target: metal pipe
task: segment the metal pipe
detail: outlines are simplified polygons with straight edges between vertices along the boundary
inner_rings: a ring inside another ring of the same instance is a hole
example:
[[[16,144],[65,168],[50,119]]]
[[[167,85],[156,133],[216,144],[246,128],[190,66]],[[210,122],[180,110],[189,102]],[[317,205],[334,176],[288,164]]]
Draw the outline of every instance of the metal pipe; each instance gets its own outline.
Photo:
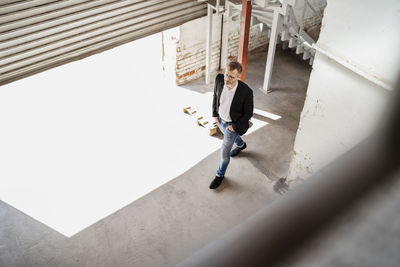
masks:
[[[211,56],[212,50],[211,52],[212,46],[212,28],[213,12],[212,7],[209,3],[208,5],[207,14],[208,21],[207,19],[207,27],[206,46],[206,63],[205,78],[205,82],[206,84],[210,84],[211,69]]]
[[[383,88],[390,91],[393,89],[391,86],[384,82],[376,78],[375,76],[368,73],[358,68],[355,64],[348,60],[341,59],[341,58],[336,56],[329,52],[325,49],[322,48],[315,43],[311,44],[304,39],[301,35],[297,34],[297,35],[292,36],[298,39],[301,43],[302,45],[310,49],[313,49],[321,53],[330,59],[336,62],[362,77]]]
[[[219,57],[219,61],[218,68],[220,71],[221,67],[222,57],[223,51],[222,53],[223,42],[223,38],[224,26],[223,28],[224,22],[224,14],[221,15],[221,19],[220,36],[220,44]]]
[[[310,47],[312,48],[338,63],[343,66],[355,73],[366,79],[379,86],[385,89],[390,91],[394,89],[388,84],[376,78],[375,76],[368,73],[360,69],[353,63],[351,61],[342,59],[337,56],[336,56],[324,49],[319,46],[315,43]]]

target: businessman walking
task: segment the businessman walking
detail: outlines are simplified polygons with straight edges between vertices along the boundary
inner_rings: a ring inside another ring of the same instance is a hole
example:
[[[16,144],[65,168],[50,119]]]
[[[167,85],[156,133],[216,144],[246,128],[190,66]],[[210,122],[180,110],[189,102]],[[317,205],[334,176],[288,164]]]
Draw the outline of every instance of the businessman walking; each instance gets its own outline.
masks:
[[[215,81],[212,109],[213,116],[215,119],[219,128],[224,136],[222,146],[219,166],[214,179],[209,186],[210,189],[214,189],[220,186],[224,178],[224,176],[230,161],[230,157],[234,157],[247,147],[241,136],[246,133],[249,127],[249,121],[253,114],[253,92],[251,88],[239,79],[243,69],[242,65],[238,62],[230,62],[225,69],[225,74],[218,74]],[[236,146],[232,151],[233,143]]]

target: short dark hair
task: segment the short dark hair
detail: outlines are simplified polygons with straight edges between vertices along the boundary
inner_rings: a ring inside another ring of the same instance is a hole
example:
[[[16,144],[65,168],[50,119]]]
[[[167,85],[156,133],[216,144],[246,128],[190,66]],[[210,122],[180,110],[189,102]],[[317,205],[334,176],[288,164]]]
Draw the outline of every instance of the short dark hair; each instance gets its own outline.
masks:
[[[228,67],[230,71],[232,71],[236,69],[237,70],[239,74],[241,74],[243,69],[242,64],[236,61],[234,61],[229,63],[228,63],[227,67]]]

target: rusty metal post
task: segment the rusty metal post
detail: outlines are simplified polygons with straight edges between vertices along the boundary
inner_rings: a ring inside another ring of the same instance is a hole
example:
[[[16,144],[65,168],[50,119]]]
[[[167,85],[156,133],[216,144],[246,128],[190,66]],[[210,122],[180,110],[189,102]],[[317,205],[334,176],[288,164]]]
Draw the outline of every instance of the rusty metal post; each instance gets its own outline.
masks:
[[[246,68],[247,59],[248,47],[249,36],[250,30],[250,26],[252,7],[251,0],[242,0],[242,10],[241,17],[240,32],[240,36],[238,52],[238,62],[239,62],[243,65],[243,69],[241,77],[242,82],[243,81],[245,80]]]

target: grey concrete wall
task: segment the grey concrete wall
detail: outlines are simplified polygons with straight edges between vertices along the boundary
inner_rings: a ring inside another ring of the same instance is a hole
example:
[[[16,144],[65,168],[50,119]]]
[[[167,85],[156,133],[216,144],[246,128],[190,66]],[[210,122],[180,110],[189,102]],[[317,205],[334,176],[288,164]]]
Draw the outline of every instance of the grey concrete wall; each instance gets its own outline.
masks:
[[[390,96],[390,92],[396,81],[399,70],[399,52],[400,38],[397,32],[400,27],[400,21],[399,17],[400,1],[391,0],[384,3],[372,0],[360,2],[355,0],[349,1],[329,1],[325,10],[320,37],[317,44],[324,53],[317,51],[308,87],[307,96],[301,116],[288,177],[292,180],[305,178],[314,173],[333,160],[356,145],[371,133],[381,119],[381,114]],[[358,74],[329,57],[325,54],[332,55],[365,76]],[[372,83],[369,78],[378,80]]]

